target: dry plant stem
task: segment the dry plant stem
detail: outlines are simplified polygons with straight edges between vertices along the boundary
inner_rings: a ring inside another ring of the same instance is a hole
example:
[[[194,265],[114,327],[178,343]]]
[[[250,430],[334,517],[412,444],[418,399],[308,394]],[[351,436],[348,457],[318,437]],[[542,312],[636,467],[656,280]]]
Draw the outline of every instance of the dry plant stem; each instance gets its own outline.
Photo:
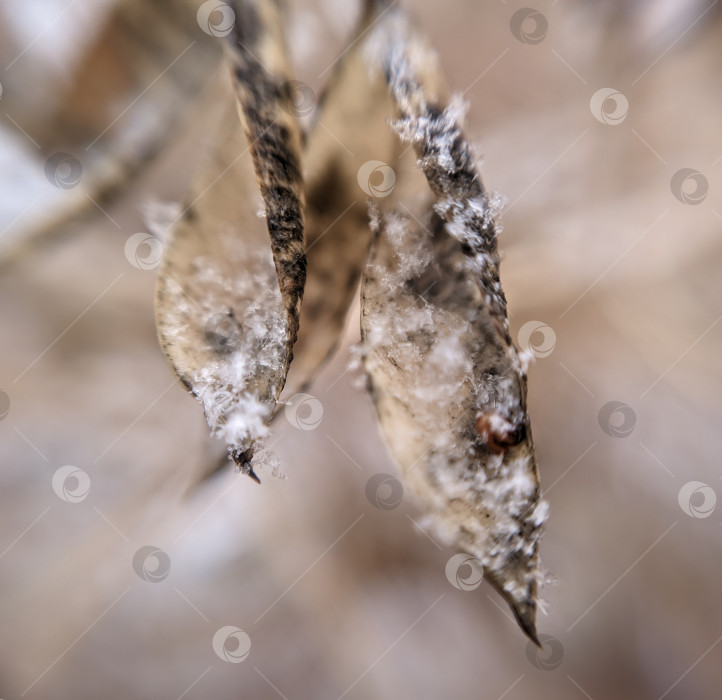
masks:
[[[23,111],[23,104],[13,104],[13,112],[20,115],[24,127],[40,145],[42,158],[61,151],[77,159],[82,166],[82,177],[78,186],[65,192],[63,200],[41,216],[35,216],[0,247],[0,267],[17,262],[43,245],[76,234],[78,217],[97,215],[95,204],[105,208],[127,189],[133,175],[148,167],[182,129],[188,115],[188,105],[197,98],[219,65],[222,54],[219,40],[200,31],[196,15],[197,3],[193,0],[122,0],[116,3],[79,63],[68,86],[60,94],[58,103],[41,110]]]

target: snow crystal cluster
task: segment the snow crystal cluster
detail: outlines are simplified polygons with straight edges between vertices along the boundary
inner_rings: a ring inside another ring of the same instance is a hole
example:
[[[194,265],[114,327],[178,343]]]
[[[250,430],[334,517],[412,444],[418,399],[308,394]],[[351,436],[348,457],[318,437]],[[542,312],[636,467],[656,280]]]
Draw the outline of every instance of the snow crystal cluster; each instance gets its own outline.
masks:
[[[193,262],[192,281],[183,288],[176,284],[169,284],[169,291],[175,295],[176,333],[185,339],[191,337],[194,350],[203,359],[192,363],[194,369],[186,379],[198,400],[202,403],[212,434],[240,453],[248,450],[255,441],[268,435],[267,423],[274,408],[277,389],[283,383],[287,335],[287,321],[270,250],[248,250],[237,241],[229,242],[227,247],[228,255],[220,258],[216,255],[198,257]],[[200,295],[193,290],[204,290]]]

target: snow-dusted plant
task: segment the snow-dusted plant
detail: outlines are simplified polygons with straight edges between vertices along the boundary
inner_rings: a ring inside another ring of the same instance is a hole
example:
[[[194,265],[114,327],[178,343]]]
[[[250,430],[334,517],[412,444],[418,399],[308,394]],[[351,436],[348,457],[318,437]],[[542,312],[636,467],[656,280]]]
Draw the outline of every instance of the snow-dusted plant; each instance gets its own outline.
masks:
[[[156,310],[161,345],[180,379],[202,404],[212,433],[227,443],[229,456],[241,471],[256,479],[264,458],[260,450],[288,379],[294,389],[306,384],[336,345],[357,284],[361,278],[361,355],[381,427],[406,480],[427,513],[427,523],[445,542],[476,557],[490,582],[509,603],[524,631],[536,642],[535,618],[539,580],[538,542],[548,506],[542,501],[526,402],[526,367],[511,339],[504,296],[499,277],[497,201],[487,194],[461,126],[462,105],[449,98],[433,52],[397,6],[369,1],[357,32],[329,85],[306,135],[300,127],[296,82],[287,61],[280,11],[273,0],[231,1],[236,20],[225,41],[230,80],[226,85],[227,108],[210,158],[200,170],[179,219],[168,234],[159,274]],[[347,142],[355,152],[373,155],[361,166],[339,154]],[[406,168],[404,141],[413,147],[417,162]],[[261,196],[263,217],[250,216]]]

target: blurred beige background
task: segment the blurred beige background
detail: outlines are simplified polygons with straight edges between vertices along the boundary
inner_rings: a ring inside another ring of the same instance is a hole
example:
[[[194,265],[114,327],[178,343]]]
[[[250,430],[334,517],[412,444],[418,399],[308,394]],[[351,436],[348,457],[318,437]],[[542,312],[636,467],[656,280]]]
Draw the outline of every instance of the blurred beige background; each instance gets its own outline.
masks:
[[[16,257],[0,269],[0,455],[0,697],[13,699],[378,698],[700,699],[720,697],[722,650],[722,506],[713,507],[720,489],[722,292],[722,158],[721,21],[715,2],[538,2],[518,31],[522,2],[456,0],[447,3],[405,2],[438,49],[450,84],[469,101],[467,133],[479,147],[486,186],[505,195],[502,274],[515,332],[534,320],[542,329],[530,339],[540,356],[530,371],[530,409],[544,490],[552,511],[540,552],[551,581],[542,592],[549,612],[537,620],[545,651],[531,650],[498,595],[486,584],[467,592],[453,587],[444,572],[452,553],[419,532],[420,513],[407,495],[397,508],[378,508],[367,497],[367,482],[378,473],[396,473],[375,426],[374,408],[349,364],[358,333],[358,306],[352,311],[342,347],[308,390],[324,407],[320,425],[301,431],[280,415],[271,440],[285,480],[264,472],[262,487],[228,470],[196,486],[219,449],[208,442],[200,407],[176,382],[157,345],[153,319],[154,271],[134,268],[123,251],[129,236],[147,229],[140,211],[147,200],[179,201],[206,133],[191,109],[167,149],[108,205]],[[23,7],[5,0],[1,5],[0,247],[23,232],[25,218],[52,212],[61,194],[42,177],[45,159],[19,116],[56,83],[77,44],[67,38],[95,27],[106,3],[83,9],[68,1],[33,0]],[[290,4],[299,79],[320,90],[323,70],[343,51],[358,7],[321,1]],[[242,663],[227,663],[214,652],[213,635],[227,625],[245,631],[251,651]],[[53,488],[60,467],[76,467],[62,499]],[[145,579],[137,552],[150,545],[168,555],[146,559]],[[622,94],[609,101],[594,95],[604,87]]]

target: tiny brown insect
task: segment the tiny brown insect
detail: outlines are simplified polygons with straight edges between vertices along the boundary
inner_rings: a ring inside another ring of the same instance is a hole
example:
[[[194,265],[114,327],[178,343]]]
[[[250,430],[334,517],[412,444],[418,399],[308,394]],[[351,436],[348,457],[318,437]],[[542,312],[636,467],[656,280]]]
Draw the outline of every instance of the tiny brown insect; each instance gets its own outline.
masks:
[[[497,413],[493,412],[485,412],[478,415],[476,419],[475,426],[477,431],[492,452],[496,454],[503,454],[508,448],[518,444],[524,439],[525,433],[525,426],[523,425],[516,427]]]

